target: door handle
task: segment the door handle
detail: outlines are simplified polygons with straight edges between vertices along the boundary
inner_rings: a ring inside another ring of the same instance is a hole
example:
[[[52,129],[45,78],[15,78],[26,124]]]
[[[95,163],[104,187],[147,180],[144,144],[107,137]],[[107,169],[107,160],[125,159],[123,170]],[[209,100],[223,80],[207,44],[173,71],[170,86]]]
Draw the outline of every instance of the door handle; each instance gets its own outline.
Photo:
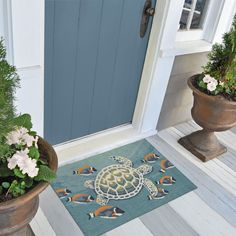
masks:
[[[146,0],[144,4],[144,8],[143,9],[141,21],[140,28],[140,36],[142,39],[145,35],[147,29],[150,16],[153,16],[155,12],[155,10],[152,6],[152,1],[150,0]]]

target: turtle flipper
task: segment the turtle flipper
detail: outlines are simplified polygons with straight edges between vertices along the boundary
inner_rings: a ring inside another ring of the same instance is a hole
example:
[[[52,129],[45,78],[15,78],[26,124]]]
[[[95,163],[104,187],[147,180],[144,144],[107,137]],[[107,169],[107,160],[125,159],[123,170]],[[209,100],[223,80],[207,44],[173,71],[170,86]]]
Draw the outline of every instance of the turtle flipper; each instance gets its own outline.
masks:
[[[145,164],[142,165],[137,168],[138,171],[144,175],[151,173],[153,169],[153,167],[149,165]]]
[[[96,202],[100,205],[106,205],[108,203],[109,199],[108,199],[103,196],[99,194],[98,193],[96,200]]]
[[[96,182],[93,180],[87,180],[84,182],[84,186],[87,188],[91,189],[95,189],[94,183]]]
[[[168,193],[169,192],[161,188],[157,188],[154,183],[150,180],[146,178],[144,178],[144,185],[149,192],[151,194],[147,197],[151,200],[156,199],[160,199],[166,197],[164,196],[168,194]]]
[[[116,161],[120,164],[124,164],[125,166],[132,167],[133,165],[132,161],[125,157],[119,156],[113,156],[112,159]]]
[[[150,180],[146,178],[144,178],[144,185],[145,187],[149,192],[151,196],[154,196],[158,194],[158,192],[157,188],[154,183]]]

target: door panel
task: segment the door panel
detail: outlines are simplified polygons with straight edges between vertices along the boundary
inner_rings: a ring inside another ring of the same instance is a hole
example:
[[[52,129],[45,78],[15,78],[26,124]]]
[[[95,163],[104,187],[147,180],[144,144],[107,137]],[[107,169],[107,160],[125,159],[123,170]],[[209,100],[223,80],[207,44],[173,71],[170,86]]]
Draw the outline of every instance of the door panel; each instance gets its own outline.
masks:
[[[53,144],[59,143],[100,131],[109,128],[131,122],[135,106],[149,35],[151,24],[151,20],[149,23],[149,28],[144,38],[140,38],[139,33],[142,12],[145,0],[46,0],[45,21],[45,137]]]

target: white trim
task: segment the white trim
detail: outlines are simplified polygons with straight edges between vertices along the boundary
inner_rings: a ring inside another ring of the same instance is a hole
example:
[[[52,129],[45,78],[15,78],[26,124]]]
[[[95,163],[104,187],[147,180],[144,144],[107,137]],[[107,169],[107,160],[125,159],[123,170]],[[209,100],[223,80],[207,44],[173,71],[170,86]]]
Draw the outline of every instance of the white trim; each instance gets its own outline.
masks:
[[[187,19],[187,24],[186,29],[189,30],[190,30],[191,25],[194,14],[195,9],[197,2],[197,0],[193,0],[191,6],[190,12]]]
[[[2,35],[5,41],[5,45],[7,50],[7,60],[12,64],[14,64],[13,41],[12,19],[12,4],[11,0],[6,1],[2,0],[0,0],[1,9],[0,10],[0,15],[2,22],[3,22],[1,26],[2,27],[2,31],[1,29],[3,35]]]
[[[176,56],[190,54],[197,53],[208,52],[211,50],[212,44],[204,40],[195,40],[197,41],[180,42],[176,42],[174,43],[174,47],[169,49],[163,50],[161,50],[160,57]]]
[[[159,0],[156,4],[155,14],[153,19],[152,28],[148,45],[146,56],[141,79],[138,95],[136,103],[135,110],[132,123],[133,127],[140,133],[155,129],[158,121],[159,115],[158,107],[156,107],[156,102],[159,96],[156,92],[158,89],[159,84],[156,83],[157,79],[156,74],[156,69],[158,65],[158,58],[160,50],[163,34],[164,36],[164,29],[166,24],[168,9],[169,11],[170,0]],[[158,105],[161,106],[161,104]]]
[[[201,29],[195,29],[193,30],[188,30],[190,31],[182,30],[178,31],[176,35],[176,42],[181,42],[197,40],[202,39],[204,35],[204,31]]]
[[[98,154],[126,144],[154,135],[158,132],[155,130],[140,134],[134,129],[132,125],[127,125],[125,126],[119,127],[95,134],[91,135],[87,137],[76,140],[60,145],[53,146],[57,153],[59,162],[59,166],[60,166],[80,160],[81,160],[90,156]]]

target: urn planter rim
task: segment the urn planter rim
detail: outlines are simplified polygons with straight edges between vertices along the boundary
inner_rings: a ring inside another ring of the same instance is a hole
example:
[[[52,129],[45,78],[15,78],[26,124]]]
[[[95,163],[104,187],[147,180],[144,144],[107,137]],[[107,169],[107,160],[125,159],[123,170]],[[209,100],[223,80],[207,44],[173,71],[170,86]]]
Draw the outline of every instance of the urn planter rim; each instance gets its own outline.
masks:
[[[214,102],[225,103],[236,106],[236,101],[232,101],[228,100],[222,96],[218,95],[214,96],[213,95],[209,95],[201,91],[193,85],[193,81],[196,77],[200,75],[201,74],[197,74],[192,76],[188,79],[188,85],[192,91],[202,97],[205,97],[206,99],[214,101]]]
[[[0,210],[1,212],[5,211],[14,210],[14,209],[22,206],[27,202],[38,196],[49,184],[50,183],[46,182],[42,181],[43,182],[40,182],[33,188],[25,194],[14,199],[0,203]],[[58,167],[58,161],[56,153],[52,147],[47,141],[40,137],[39,138],[39,142],[44,148],[47,152],[50,152],[49,161],[49,166],[55,173]]]

